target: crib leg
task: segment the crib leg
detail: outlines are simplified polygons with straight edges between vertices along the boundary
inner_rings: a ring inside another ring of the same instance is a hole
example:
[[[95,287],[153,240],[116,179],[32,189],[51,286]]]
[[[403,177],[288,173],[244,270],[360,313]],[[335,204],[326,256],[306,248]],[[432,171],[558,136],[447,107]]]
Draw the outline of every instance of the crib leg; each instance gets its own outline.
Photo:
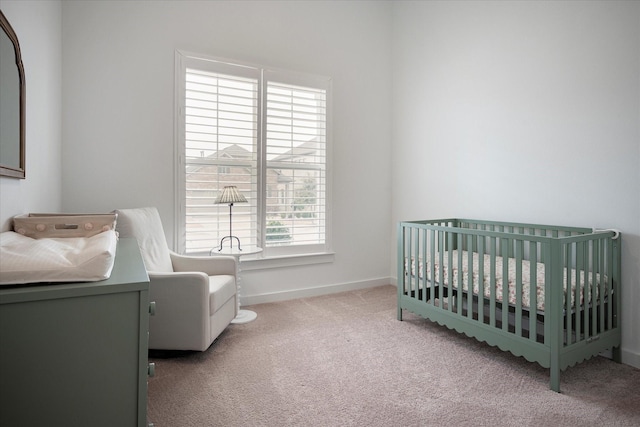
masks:
[[[560,393],[560,370],[558,365],[554,367],[552,362],[552,366],[550,370],[550,389],[556,392]]]
[[[398,307],[397,310],[397,320],[402,321],[402,308]]]
[[[619,347],[613,347],[612,350],[612,356],[613,360],[617,363],[622,363],[621,358],[622,360],[621,353],[621,346],[617,346]]]

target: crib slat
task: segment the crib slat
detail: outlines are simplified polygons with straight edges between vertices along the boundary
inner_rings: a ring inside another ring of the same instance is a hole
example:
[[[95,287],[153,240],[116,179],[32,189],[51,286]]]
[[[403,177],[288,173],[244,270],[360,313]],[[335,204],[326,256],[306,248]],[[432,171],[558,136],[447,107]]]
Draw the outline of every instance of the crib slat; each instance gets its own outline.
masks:
[[[468,250],[473,252],[477,252],[477,236],[474,236],[472,246],[468,248]],[[478,225],[476,224],[471,224],[469,228],[475,230],[479,229],[478,228]]]
[[[484,268],[485,246],[485,238],[483,237],[478,239],[477,243],[478,245],[478,275],[479,279],[478,302],[478,320],[483,323],[485,323],[484,309],[485,303],[485,290],[484,279],[485,275]],[[484,225],[480,228],[484,229]]]
[[[409,228],[407,231],[405,242],[405,250],[409,273],[408,274],[406,288],[406,292],[409,296],[411,293],[413,277],[414,270],[413,269],[413,256],[411,252],[411,238],[413,234],[413,229]]]
[[[558,240],[550,240],[544,262],[546,275],[545,280],[545,345],[549,345],[550,353],[550,388],[556,391],[560,390],[560,356],[563,345],[563,317],[562,313],[563,309],[562,301],[563,291],[563,269],[566,264],[563,261],[563,252],[562,243]]]
[[[410,294],[411,289],[412,271],[412,261],[411,254],[410,250],[412,229],[405,229],[404,236],[404,252],[406,255],[405,257],[407,265],[407,273],[405,276],[405,290],[404,288],[405,294]]]
[[[415,261],[415,281],[414,283],[415,297],[418,301],[420,298],[419,294],[420,290],[420,253],[419,249],[420,235],[420,229],[416,227],[415,231],[415,235],[413,241],[413,254]]]
[[[439,307],[443,309],[444,287],[444,240],[445,236],[443,231],[438,231],[439,237],[438,245],[439,253],[439,267],[440,265],[439,272],[438,284],[439,292],[438,291],[439,298]]]
[[[584,250],[585,242],[576,242],[576,258],[575,273],[576,277],[575,282],[575,287],[573,303],[575,314],[575,342],[580,341],[581,331],[581,316],[584,308],[581,302],[581,291],[584,267]]]
[[[411,245],[412,243],[411,238],[413,234],[413,229],[409,228],[407,232],[405,243],[405,253],[407,254],[408,270],[406,289],[406,293],[411,296],[412,283],[413,279],[413,255],[411,252]]]
[[[429,242],[429,236],[431,232],[429,229],[423,229],[421,236],[421,242],[420,246],[421,252],[421,267],[422,287],[424,296],[423,299],[424,302],[428,302],[431,297],[432,299],[432,294],[430,290],[430,285],[432,281],[432,278],[428,272]]]
[[[518,240],[514,242],[515,244],[515,251],[516,273],[515,284],[516,282],[516,296],[515,319],[515,332],[518,336],[522,336],[522,285],[523,287],[522,278],[523,245],[525,243],[521,240]]]
[[[447,267],[448,265],[447,274],[447,299],[448,303],[447,306],[448,311],[452,311],[454,299],[452,294],[453,272],[453,233],[449,232],[447,235]]]
[[[584,339],[588,338],[589,325],[588,316],[590,301],[589,289],[591,269],[591,256],[593,249],[593,241],[587,241],[584,243],[583,260],[583,273],[582,286],[580,290],[581,294],[581,331]]]
[[[495,321],[496,297],[496,238],[491,236],[490,241],[490,322],[490,326],[494,326],[496,325]]]
[[[607,245],[604,245],[600,249],[603,251],[600,255],[600,262],[598,268],[600,272],[600,283],[598,283],[599,293],[601,301],[605,296],[604,291],[606,287],[605,281],[605,275],[606,271],[604,267],[605,265],[605,260],[607,256]],[[598,316],[600,320],[600,330],[604,332],[604,321],[605,317],[604,308],[605,305],[601,302],[597,308]]]
[[[607,240],[608,244],[607,259],[608,271],[606,285],[606,293],[601,294],[602,296],[601,301],[605,300],[604,299],[604,295],[609,295],[609,304],[607,304],[607,324],[606,330],[613,329],[613,323],[613,281],[613,241],[611,240]],[[602,306],[606,305],[602,302]]]
[[[416,227],[414,230],[415,234],[412,241],[412,256],[415,261],[414,263],[415,267],[414,276],[415,277],[414,284],[415,297],[418,301],[420,298],[420,284],[421,280],[420,273],[420,265],[421,261],[420,254],[420,241],[421,229]]]
[[[412,274],[411,275],[411,290],[415,290],[415,281],[417,280],[418,272],[417,268],[419,264],[414,248],[415,248],[415,237],[417,232],[416,228],[412,228],[408,231],[410,231],[410,238],[408,242],[408,253],[412,262],[411,267]]]
[[[457,308],[459,313],[462,313],[463,281],[464,281],[463,264],[463,250],[462,252],[463,244],[463,238],[462,234],[457,234],[457,265],[458,277],[457,290],[458,288],[457,297]]]
[[[592,282],[590,288],[590,294],[591,308],[589,312],[591,316],[591,332],[590,336],[593,336],[597,334],[597,306],[599,305],[597,291],[598,282],[597,284],[598,273],[600,273],[599,277],[603,277],[599,269],[598,259],[600,258],[602,244],[603,240],[599,239],[594,241],[592,259]]]
[[[571,277],[575,271],[571,268],[572,252],[572,244],[567,244],[565,247],[565,258],[562,264],[566,272],[564,280],[563,287],[565,298],[565,307],[566,331],[566,344],[571,343],[572,319],[571,312]]]
[[[505,239],[501,239],[502,249],[502,297],[502,329],[508,332],[509,324],[508,320],[509,310],[509,258],[511,251],[510,239],[503,238]]]
[[[605,240],[603,248],[604,252],[601,258],[602,269],[601,270],[601,278],[599,288],[599,292],[600,300],[598,305],[599,319],[599,327],[600,332],[605,332],[606,316],[605,305],[603,302],[604,299],[609,286],[607,282],[610,280],[608,276],[608,267],[610,264],[609,256],[610,250],[609,242]]]
[[[430,274],[431,303],[433,306],[435,303],[436,287],[435,283],[437,279],[435,275],[435,259],[436,247],[435,243],[436,239],[436,230],[430,230]]]
[[[422,301],[427,302],[428,293],[427,290],[427,230],[423,229],[418,229],[420,236],[420,257],[419,255],[420,263],[420,269],[418,274],[418,278],[421,282],[420,287],[422,290]]]
[[[584,327],[583,331],[585,339],[588,339],[591,335],[591,308],[595,301],[595,295],[592,294],[592,284],[596,276],[595,257],[597,242],[598,241],[594,240],[589,243],[589,251],[586,262],[587,264],[587,270],[585,273],[584,300]]]
[[[530,304],[529,308],[530,312],[529,321],[529,339],[536,341],[537,339],[537,325],[536,321],[537,305],[537,264],[538,246],[535,242],[531,241],[530,244],[529,256],[530,274]]]
[[[468,250],[468,255],[467,264],[468,268],[467,289],[467,317],[471,319],[473,318],[473,297],[474,285],[473,287],[474,279],[473,273],[476,267],[473,262],[473,250]],[[472,235],[468,235],[467,238],[469,248],[474,248],[474,250],[477,250],[476,241],[477,239]],[[478,279],[481,280],[481,277]]]

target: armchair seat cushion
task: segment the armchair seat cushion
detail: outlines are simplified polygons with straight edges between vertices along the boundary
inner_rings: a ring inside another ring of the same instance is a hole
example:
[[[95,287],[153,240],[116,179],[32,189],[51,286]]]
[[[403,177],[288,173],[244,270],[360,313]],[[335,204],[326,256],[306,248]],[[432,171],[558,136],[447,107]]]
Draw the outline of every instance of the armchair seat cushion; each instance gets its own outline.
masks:
[[[210,312],[213,313],[217,311],[231,298],[235,297],[236,289],[235,277],[231,275],[217,275],[215,276],[209,276],[209,285],[210,289],[209,298]]]

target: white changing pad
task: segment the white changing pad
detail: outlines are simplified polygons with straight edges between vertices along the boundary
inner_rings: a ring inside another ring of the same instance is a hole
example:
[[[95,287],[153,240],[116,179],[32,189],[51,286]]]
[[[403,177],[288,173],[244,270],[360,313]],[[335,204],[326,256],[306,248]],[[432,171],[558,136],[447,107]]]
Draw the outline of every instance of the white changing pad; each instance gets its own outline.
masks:
[[[118,238],[115,230],[108,230],[90,237],[33,239],[11,231],[0,233],[0,285],[36,283],[43,282],[68,282],[97,281],[106,279],[110,276],[113,266]]]

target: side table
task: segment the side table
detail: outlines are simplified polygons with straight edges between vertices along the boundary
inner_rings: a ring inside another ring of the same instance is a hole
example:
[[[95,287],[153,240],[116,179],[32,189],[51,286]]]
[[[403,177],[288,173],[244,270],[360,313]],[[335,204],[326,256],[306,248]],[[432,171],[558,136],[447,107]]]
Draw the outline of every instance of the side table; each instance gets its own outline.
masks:
[[[262,252],[262,248],[255,246],[242,246],[242,250],[240,250],[236,247],[231,248],[229,247],[224,247],[220,250],[217,248],[213,248],[210,253],[212,255],[231,255],[235,257],[237,262],[237,271],[236,278],[237,290],[238,312],[237,316],[233,319],[231,323],[236,324],[241,324],[251,322],[257,318],[257,313],[251,310],[241,309],[240,299],[241,281],[241,276],[240,257],[246,255],[253,255]]]

